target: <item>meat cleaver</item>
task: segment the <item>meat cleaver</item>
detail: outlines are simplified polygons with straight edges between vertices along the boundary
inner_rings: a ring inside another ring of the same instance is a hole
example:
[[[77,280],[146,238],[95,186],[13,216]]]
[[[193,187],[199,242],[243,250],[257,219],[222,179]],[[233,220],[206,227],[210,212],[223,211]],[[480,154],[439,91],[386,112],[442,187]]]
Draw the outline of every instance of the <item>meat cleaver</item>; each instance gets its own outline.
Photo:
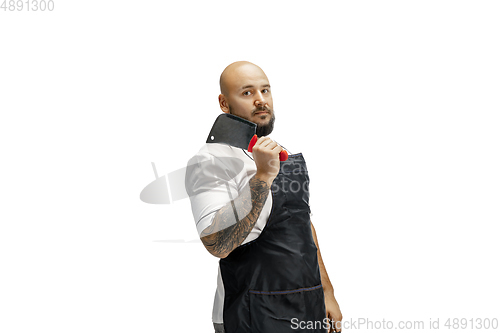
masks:
[[[258,125],[240,117],[230,114],[222,113],[216,119],[207,139],[206,143],[224,143],[239,148],[246,149],[251,152],[254,145],[257,140],[256,131]],[[288,157],[287,152],[283,149],[280,153],[280,161],[286,161]]]

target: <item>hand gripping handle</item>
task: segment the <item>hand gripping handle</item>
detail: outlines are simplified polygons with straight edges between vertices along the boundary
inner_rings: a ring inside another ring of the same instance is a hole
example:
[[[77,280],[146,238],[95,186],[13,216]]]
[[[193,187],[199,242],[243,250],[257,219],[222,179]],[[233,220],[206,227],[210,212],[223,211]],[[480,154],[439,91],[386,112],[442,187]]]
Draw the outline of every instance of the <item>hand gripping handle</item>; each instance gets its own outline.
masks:
[[[247,150],[250,152],[252,152],[254,146],[258,139],[257,135],[255,134],[252,138],[250,142]],[[288,158],[288,153],[285,151],[287,150],[281,149],[283,150],[279,153],[279,157],[280,161],[286,161]]]

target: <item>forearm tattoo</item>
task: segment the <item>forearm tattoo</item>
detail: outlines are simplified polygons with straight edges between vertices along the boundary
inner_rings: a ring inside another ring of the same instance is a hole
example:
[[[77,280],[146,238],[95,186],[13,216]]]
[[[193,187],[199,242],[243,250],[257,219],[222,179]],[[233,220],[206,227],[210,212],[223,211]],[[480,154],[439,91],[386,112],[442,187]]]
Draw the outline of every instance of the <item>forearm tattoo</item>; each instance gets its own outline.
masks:
[[[209,252],[215,256],[221,258],[225,257],[243,242],[253,228],[256,223],[269,194],[270,187],[266,182],[254,176],[250,180],[247,186],[236,199],[232,200],[216,212],[211,225],[204,230],[200,236],[203,243]]]

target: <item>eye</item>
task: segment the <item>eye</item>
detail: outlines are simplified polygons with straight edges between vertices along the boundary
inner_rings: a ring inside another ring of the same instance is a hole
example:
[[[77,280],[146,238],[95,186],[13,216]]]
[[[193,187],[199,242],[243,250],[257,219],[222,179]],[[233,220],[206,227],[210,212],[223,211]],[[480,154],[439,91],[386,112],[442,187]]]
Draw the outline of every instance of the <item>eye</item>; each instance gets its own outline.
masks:
[[[266,93],[270,91],[266,88],[267,89],[263,89],[263,93]]]
[[[243,95],[247,96],[250,95],[246,93],[252,93],[250,91],[246,91],[242,93],[244,94]]]

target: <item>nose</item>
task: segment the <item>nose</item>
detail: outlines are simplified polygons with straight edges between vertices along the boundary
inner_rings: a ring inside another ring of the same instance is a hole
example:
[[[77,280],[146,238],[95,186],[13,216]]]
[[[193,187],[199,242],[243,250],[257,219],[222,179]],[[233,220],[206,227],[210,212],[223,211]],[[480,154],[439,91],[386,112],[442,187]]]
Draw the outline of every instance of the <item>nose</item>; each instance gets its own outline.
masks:
[[[262,92],[259,91],[256,95],[255,93],[255,99],[254,103],[256,107],[263,107],[266,103],[266,101],[262,93]]]

